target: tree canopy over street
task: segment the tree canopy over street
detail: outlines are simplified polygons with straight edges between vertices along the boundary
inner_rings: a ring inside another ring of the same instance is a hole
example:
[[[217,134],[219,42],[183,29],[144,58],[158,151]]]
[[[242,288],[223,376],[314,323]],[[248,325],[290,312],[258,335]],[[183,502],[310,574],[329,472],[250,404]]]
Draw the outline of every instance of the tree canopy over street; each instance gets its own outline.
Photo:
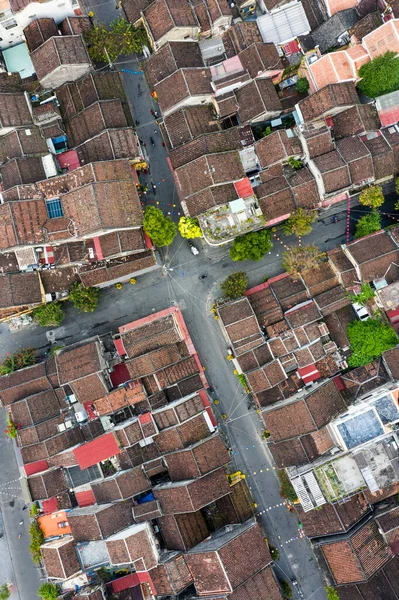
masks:
[[[102,62],[115,61],[120,55],[129,55],[133,53],[140,53],[144,47],[148,42],[146,33],[144,27],[135,27],[125,19],[121,18],[111,22],[108,30],[105,24],[93,25],[84,37],[87,44],[90,57],[95,61]]]
[[[271,232],[267,229],[262,229],[262,230],[245,234],[234,239],[233,245],[230,250],[230,255],[233,261],[238,261],[251,260],[256,261],[261,260],[272,247],[273,245],[271,241]]]
[[[161,210],[153,206],[148,206],[145,211],[143,223],[143,228],[156,246],[159,247],[170,245],[175,237],[177,232],[175,223],[171,219],[170,217],[164,215]]]
[[[282,228],[285,234],[290,235],[296,235],[297,237],[301,237],[305,235],[310,234],[312,230],[312,224],[317,218],[317,211],[312,210],[308,210],[301,208],[299,208],[292,212],[289,218],[283,223]]]
[[[313,245],[306,246],[293,246],[283,253],[283,257],[282,266],[291,276],[294,280],[298,279],[301,275],[313,269],[317,269],[325,256],[325,253],[321,253],[317,246]]]
[[[371,213],[367,214],[358,220],[356,224],[355,238],[358,239],[380,230],[381,228],[381,217],[379,213],[374,209]]]
[[[237,272],[232,274],[223,281],[221,285],[221,289],[223,294],[225,298],[236,299],[244,295],[247,288],[248,282],[248,275],[244,272]]]

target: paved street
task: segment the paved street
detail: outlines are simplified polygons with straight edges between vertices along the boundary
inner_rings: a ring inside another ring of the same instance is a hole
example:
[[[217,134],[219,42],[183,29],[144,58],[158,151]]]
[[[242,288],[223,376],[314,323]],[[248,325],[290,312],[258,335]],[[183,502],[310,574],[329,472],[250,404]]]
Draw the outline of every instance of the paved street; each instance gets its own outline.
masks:
[[[19,479],[19,471],[12,441],[3,433],[6,426],[6,418],[5,411],[0,412],[0,449],[1,457],[0,482],[0,506],[1,510],[0,519],[0,586],[4,583],[12,583],[10,600],[37,600],[36,592],[40,584],[40,572],[32,562],[29,551],[29,509],[23,510],[24,504]]]

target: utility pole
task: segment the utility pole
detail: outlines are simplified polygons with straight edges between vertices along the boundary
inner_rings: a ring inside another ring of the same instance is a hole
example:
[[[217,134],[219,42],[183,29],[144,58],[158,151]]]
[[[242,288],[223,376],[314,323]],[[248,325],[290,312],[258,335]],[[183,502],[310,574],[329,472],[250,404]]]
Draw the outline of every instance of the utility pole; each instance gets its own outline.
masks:
[[[107,49],[104,46],[104,51],[107,58],[107,59],[110,69],[112,69],[114,65],[113,64],[110,59]]]

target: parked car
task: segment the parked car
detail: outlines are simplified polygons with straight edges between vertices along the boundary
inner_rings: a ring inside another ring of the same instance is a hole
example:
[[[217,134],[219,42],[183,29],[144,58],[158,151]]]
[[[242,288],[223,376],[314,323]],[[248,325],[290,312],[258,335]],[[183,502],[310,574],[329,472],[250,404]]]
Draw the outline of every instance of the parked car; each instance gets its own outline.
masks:
[[[355,312],[358,319],[362,321],[364,321],[370,318],[370,316],[366,308],[366,307],[359,303],[356,302],[351,304]]]

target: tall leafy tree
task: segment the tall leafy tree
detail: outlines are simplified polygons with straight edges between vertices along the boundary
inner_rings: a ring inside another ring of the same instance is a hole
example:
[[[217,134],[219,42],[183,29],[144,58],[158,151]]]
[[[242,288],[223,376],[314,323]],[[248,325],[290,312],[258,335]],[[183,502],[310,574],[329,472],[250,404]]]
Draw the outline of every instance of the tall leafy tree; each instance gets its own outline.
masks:
[[[33,311],[33,318],[39,325],[43,327],[47,327],[51,326],[58,327],[64,319],[64,313],[61,304],[56,302],[52,302],[38,307]]]
[[[175,237],[177,232],[175,223],[171,219],[170,217],[164,215],[161,210],[153,206],[148,206],[145,211],[143,222],[143,228],[144,230],[152,240],[155,246],[160,247],[170,245]]]
[[[88,47],[89,54],[94,61],[100,62],[115,61],[120,55],[128,55],[141,52],[144,45],[148,44],[147,36],[144,27],[135,27],[125,19],[120,18],[111,22],[109,30],[104,24],[94,25],[85,35],[85,40]]]
[[[202,232],[198,222],[198,219],[184,216],[182,216],[179,221],[178,226],[179,231],[181,236],[188,239],[198,238],[202,237]]]
[[[380,356],[385,351],[395,346],[399,340],[394,330],[391,326],[376,319],[369,319],[364,321],[354,321],[350,323],[347,330],[348,338],[350,343],[351,355],[348,360],[349,367],[358,367],[369,363]]]
[[[283,223],[282,227],[285,234],[290,235],[296,235],[297,237],[301,237],[305,235],[310,234],[312,230],[312,224],[317,218],[317,211],[312,210],[308,210],[301,208],[299,208],[292,212],[289,218]]]
[[[251,232],[239,237],[235,238],[233,245],[230,250],[230,255],[233,261],[238,261],[251,260],[256,261],[261,260],[272,247],[273,245],[271,241],[271,232],[267,229],[263,229],[256,232]]]
[[[359,196],[359,201],[361,205],[367,206],[373,209],[377,209],[383,204],[385,199],[383,194],[382,187],[377,185],[372,185],[363,189]]]
[[[367,214],[358,220],[356,224],[355,238],[358,239],[380,230],[381,228],[381,217],[379,213],[374,209],[371,213]]]
[[[389,51],[382,55],[361,66],[359,73],[361,79],[356,86],[366,95],[373,98],[399,89],[399,59],[396,52]]]
[[[49,583],[51,582],[46,582],[41,585],[38,590],[38,596],[44,600],[57,600],[60,594],[60,590],[57,584]]]
[[[98,304],[101,292],[99,288],[95,287],[85,287],[82,283],[74,282],[70,288],[69,297],[70,300],[74,306],[80,312],[94,312]]]
[[[294,280],[299,279],[301,275],[313,269],[317,269],[325,256],[325,253],[321,253],[317,246],[313,245],[292,247],[283,253],[283,257],[282,266],[291,276]]]
[[[236,299],[244,295],[247,288],[248,282],[248,275],[244,272],[237,272],[232,274],[223,281],[220,287],[225,298]]]

